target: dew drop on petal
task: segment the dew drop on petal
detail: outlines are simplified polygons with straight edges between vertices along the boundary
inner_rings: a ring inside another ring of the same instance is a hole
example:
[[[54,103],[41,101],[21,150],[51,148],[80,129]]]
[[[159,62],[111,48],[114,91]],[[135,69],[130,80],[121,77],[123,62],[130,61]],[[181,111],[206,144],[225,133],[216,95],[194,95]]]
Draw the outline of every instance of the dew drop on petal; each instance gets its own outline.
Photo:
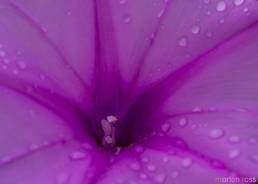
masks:
[[[209,137],[212,139],[216,139],[220,138],[224,136],[224,131],[222,129],[218,128],[215,128],[211,130],[209,134]]]
[[[162,11],[161,9],[157,16],[159,18],[161,18],[163,15],[165,11],[163,8]]]
[[[122,5],[126,4],[127,2],[127,0],[121,0],[118,2]]]
[[[255,144],[257,142],[256,138],[252,137],[248,139],[248,143],[251,144]]]
[[[173,178],[177,178],[179,176],[179,172],[177,171],[173,171],[171,174],[172,179]]]
[[[228,139],[229,142],[232,143],[239,143],[241,140],[239,136],[230,136]]]
[[[9,64],[9,59],[5,58],[4,57],[3,61],[5,64]]]
[[[17,64],[20,69],[25,69],[26,67],[26,66],[25,62],[21,61],[18,61]]]
[[[0,57],[5,57],[6,55],[5,51],[1,50],[0,51]]]
[[[147,167],[148,170],[151,171],[155,171],[156,169],[156,167],[152,164],[148,164]]]
[[[69,174],[67,173],[59,173],[56,177],[56,184],[63,184],[67,183],[67,182],[69,179]]]
[[[234,0],[234,4],[237,6],[241,6],[239,5],[243,4],[244,0]]]
[[[137,171],[138,170],[140,170],[140,165],[138,163],[134,162],[130,164],[130,168]]]
[[[254,163],[258,164],[258,153],[250,156],[249,155],[249,160]]]
[[[164,174],[159,174],[155,176],[155,181],[158,183],[163,183],[164,182],[166,177],[165,176]]]
[[[240,151],[237,149],[233,149],[235,150],[232,150],[228,153],[228,157],[231,159],[235,159],[236,158],[240,155]]]
[[[139,173],[141,174],[139,175],[141,179],[146,179],[147,177],[147,175],[143,173]]]
[[[166,123],[164,123],[161,127],[161,128],[163,132],[167,132],[169,130],[170,126],[170,124]]]
[[[29,150],[32,151],[39,149],[40,146],[37,144],[32,144],[29,146]]]
[[[224,11],[226,8],[226,3],[223,1],[219,1],[216,6],[216,10],[220,12]]]
[[[186,37],[182,37],[180,40],[179,38],[178,45],[182,47],[186,47],[187,45],[187,38]]]
[[[132,19],[131,18],[129,15],[125,15],[123,21],[125,21],[123,22],[127,24],[131,22]]]
[[[86,158],[86,156],[87,156],[85,152],[79,151],[75,151],[73,152],[69,155],[70,159],[75,161],[80,160],[82,160]]]
[[[194,25],[191,30],[193,34],[198,34],[200,31],[200,27],[198,25]]]
[[[181,118],[178,123],[180,123],[178,124],[182,127],[185,127],[186,126],[188,122],[186,118]]]
[[[191,158],[184,158],[182,161],[182,166],[186,168],[190,167],[191,166],[193,161],[192,160]]]
[[[145,150],[144,149],[142,146],[138,145],[134,148],[134,149],[136,153],[141,153]]]

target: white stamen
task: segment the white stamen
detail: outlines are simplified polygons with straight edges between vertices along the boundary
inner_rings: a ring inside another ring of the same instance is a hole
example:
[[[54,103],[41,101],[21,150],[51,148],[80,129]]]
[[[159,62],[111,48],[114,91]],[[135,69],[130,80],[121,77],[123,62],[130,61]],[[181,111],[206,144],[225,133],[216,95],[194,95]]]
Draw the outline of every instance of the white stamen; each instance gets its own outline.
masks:
[[[111,135],[112,133],[112,125],[110,124],[111,123],[106,120],[102,120],[101,123],[102,128],[104,132],[104,135]]]
[[[116,123],[118,120],[115,116],[111,115],[109,116],[107,116],[107,121],[111,123]]]

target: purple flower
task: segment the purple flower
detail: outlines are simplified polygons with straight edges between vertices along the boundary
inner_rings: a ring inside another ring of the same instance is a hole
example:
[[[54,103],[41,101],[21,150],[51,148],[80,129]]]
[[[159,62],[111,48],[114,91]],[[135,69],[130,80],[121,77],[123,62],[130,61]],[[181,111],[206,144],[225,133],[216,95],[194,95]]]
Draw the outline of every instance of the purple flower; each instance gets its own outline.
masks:
[[[0,177],[0,184],[185,184],[194,183],[203,184],[224,183],[254,183],[258,175],[258,34],[258,3],[254,0],[75,0],[71,1],[65,0],[1,0],[0,5]]]

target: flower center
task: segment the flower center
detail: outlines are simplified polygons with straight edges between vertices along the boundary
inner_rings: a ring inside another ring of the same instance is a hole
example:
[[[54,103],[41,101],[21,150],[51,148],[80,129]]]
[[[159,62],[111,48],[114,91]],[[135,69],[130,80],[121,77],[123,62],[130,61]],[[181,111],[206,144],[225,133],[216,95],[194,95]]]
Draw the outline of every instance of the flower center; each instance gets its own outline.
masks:
[[[107,116],[106,119],[102,119],[101,122],[101,126],[104,134],[103,135],[102,142],[102,146],[106,148],[114,147],[116,143],[116,128],[114,126],[118,121],[118,120],[115,116],[111,115],[109,116]]]

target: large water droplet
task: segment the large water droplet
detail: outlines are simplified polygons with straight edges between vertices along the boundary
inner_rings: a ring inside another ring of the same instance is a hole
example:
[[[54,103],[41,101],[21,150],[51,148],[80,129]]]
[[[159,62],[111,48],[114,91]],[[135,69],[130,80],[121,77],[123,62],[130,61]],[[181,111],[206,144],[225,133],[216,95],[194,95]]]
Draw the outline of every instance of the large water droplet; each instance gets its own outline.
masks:
[[[224,1],[220,1],[217,3],[216,10],[220,12],[221,12],[225,10],[226,8],[226,3]]]
[[[237,6],[241,6],[239,5],[243,4],[244,0],[234,0],[234,4]]]
[[[193,34],[198,34],[200,31],[200,26],[196,25],[194,25],[191,30]]]
[[[85,159],[87,156],[85,152],[79,151],[76,151],[72,152],[69,156],[71,160],[76,160],[74,161]]]
[[[237,149],[233,149],[235,150],[232,150],[228,153],[228,157],[231,159],[235,159],[236,158],[240,155],[240,151]]]
[[[186,167],[190,167],[191,166],[193,161],[192,160],[191,158],[184,158],[182,161],[182,166],[188,168]]]
[[[209,134],[209,137],[212,139],[216,139],[220,138],[224,136],[224,131],[223,130],[219,128],[214,128],[216,129],[212,129]]]
[[[179,38],[178,45],[182,47],[186,47],[187,43],[187,38],[186,37],[182,37],[180,40]]]

